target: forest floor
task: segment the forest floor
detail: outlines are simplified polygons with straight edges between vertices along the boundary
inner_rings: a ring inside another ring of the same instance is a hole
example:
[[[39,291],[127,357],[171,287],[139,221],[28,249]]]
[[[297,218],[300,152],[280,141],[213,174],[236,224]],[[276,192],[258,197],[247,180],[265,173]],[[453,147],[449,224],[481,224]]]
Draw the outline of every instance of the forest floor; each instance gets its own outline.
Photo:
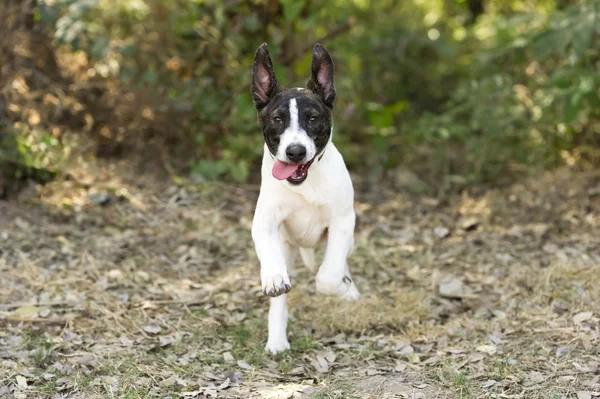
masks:
[[[68,178],[22,192],[19,198],[0,203],[0,397],[14,398],[360,398],[599,398],[600,392],[600,173],[560,170],[495,189],[472,188],[462,194],[435,198],[410,194],[390,182],[389,187],[356,180],[356,248],[350,260],[354,278],[363,296],[356,304],[315,295],[314,276],[297,264],[289,297],[291,351],[275,356],[264,353],[268,299],[261,293],[258,264],[249,233],[259,187],[189,182],[176,179],[160,183],[138,179],[124,181],[115,170],[79,170]]]

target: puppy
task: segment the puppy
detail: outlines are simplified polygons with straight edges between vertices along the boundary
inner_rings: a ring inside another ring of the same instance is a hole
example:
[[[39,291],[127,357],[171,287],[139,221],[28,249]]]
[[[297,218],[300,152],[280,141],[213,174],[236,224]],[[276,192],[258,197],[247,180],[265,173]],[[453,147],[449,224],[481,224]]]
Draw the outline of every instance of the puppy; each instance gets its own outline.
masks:
[[[358,299],[360,295],[350,275],[347,259],[353,248],[355,219],[353,186],[342,156],[332,142],[332,111],[336,94],[334,86],[334,66],[331,56],[321,44],[314,44],[311,75],[306,88],[285,89],[278,83],[266,43],[258,48],[253,61],[252,95],[265,141],[261,175],[261,186],[252,226],[252,236],[261,268],[261,280],[264,293],[271,297],[268,321],[268,338],[265,351],[276,354],[291,348],[286,333],[288,316],[286,294],[292,287],[289,275],[298,251],[308,269],[315,269],[314,247],[323,239],[328,239],[325,256],[316,276],[316,288],[319,293],[334,295],[350,300]]]

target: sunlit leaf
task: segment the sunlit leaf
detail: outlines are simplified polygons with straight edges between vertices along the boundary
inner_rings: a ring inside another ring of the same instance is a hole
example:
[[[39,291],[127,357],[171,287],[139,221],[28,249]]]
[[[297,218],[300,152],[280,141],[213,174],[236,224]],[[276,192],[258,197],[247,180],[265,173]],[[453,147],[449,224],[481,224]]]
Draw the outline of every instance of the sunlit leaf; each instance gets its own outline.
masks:
[[[299,15],[305,5],[306,0],[282,0],[281,2],[283,6],[284,16],[287,21],[292,21],[296,19]]]

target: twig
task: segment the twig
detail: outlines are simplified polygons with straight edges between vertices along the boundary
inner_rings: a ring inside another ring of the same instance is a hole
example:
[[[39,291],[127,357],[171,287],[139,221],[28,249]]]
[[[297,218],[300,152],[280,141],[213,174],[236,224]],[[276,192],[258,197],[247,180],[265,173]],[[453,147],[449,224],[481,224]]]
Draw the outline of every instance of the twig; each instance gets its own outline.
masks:
[[[4,310],[8,310],[17,308],[25,306],[50,307],[55,307],[69,305],[74,307],[77,303],[73,302],[59,301],[52,302],[41,302],[35,303],[21,302],[9,304],[0,304],[0,309]]]
[[[355,24],[356,20],[354,17],[350,17],[345,23],[339,25],[327,33],[327,34],[315,41],[320,43],[329,40],[346,32]],[[285,65],[287,66],[304,53],[312,49],[313,43],[309,42],[299,50],[291,53],[286,57],[281,60],[281,64]]]
[[[57,324],[64,324],[70,322],[73,318],[31,318],[9,317],[0,318],[0,323],[6,323],[10,322],[21,323],[21,322],[26,323],[34,323]]]

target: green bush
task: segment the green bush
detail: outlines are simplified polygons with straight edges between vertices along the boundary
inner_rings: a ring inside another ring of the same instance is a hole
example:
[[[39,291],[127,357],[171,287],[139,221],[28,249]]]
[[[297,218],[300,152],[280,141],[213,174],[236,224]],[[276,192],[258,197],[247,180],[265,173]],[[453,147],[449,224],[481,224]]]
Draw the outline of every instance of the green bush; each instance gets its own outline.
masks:
[[[441,182],[445,176],[459,174],[471,181],[492,181],[509,171],[535,171],[565,162],[597,161],[599,119],[600,7],[597,1],[519,1],[413,0],[409,1],[335,0],[327,3],[308,0],[259,0],[226,2],[218,0],[39,0],[37,20],[53,34],[57,46],[71,53],[84,54],[89,62],[88,75],[108,81],[122,91],[152,99],[153,115],[162,114],[166,123],[156,125],[162,136],[173,139],[184,151],[191,173],[205,179],[225,179],[244,181],[257,175],[263,143],[249,91],[251,61],[256,47],[264,41],[269,42],[280,81],[289,86],[303,85],[308,77],[311,44],[321,39],[333,55],[336,66],[337,101],[334,141],[340,146],[351,169],[380,173],[406,163],[432,181]]]

